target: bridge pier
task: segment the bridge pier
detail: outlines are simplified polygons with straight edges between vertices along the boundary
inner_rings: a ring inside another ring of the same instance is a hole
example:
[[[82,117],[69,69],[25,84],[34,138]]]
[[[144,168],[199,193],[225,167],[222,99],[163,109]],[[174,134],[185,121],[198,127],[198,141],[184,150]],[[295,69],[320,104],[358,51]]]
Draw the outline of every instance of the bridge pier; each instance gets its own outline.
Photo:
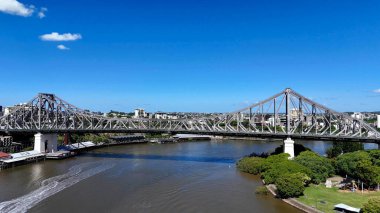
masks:
[[[289,137],[285,140],[284,141],[284,153],[288,153],[290,155],[289,159],[293,159],[295,157],[294,150],[294,141]]]
[[[38,133],[34,135],[35,139],[34,144],[34,150],[39,152],[42,153],[54,152],[57,151],[57,138],[58,138],[57,134],[44,134]]]

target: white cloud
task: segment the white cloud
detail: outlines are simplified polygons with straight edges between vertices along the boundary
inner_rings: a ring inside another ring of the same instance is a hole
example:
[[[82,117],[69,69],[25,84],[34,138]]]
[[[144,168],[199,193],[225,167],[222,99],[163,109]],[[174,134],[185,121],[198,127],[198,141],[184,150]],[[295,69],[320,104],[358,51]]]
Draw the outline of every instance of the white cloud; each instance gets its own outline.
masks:
[[[47,12],[47,8],[43,7],[42,7],[38,13],[38,15],[37,13],[38,17],[42,19],[43,18],[47,15],[44,14]]]
[[[74,41],[82,38],[80,34],[74,34],[68,33],[60,34],[56,32],[51,32],[53,33],[41,35],[40,38],[41,40],[46,41]]]
[[[32,5],[28,6],[21,3],[16,0],[0,0],[0,11],[6,13],[14,15],[23,16],[25,17],[30,16],[33,14],[35,7]]]
[[[63,50],[69,50],[69,48],[61,44],[57,46],[58,49]]]
[[[380,89],[375,89],[377,90],[373,90],[374,93],[380,93]]]

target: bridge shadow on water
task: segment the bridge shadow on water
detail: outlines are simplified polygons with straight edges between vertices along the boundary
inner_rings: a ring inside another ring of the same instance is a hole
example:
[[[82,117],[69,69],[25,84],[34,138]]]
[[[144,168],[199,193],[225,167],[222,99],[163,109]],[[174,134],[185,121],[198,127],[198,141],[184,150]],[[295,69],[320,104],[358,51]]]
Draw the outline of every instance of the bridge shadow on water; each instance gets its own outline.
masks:
[[[179,161],[197,162],[218,163],[222,163],[229,164],[234,163],[237,161],[236,160],[232,158],[214,157],[210,157],[188,156],[165,156],[161,155],[139,154],[131,154],[117,153],[101,152],[103,153],[95,152],[85,152],[87,153],[82,153],[77,157],[94,157],[103,158],[124,159],[135,159],[154,160],[158,160]]]

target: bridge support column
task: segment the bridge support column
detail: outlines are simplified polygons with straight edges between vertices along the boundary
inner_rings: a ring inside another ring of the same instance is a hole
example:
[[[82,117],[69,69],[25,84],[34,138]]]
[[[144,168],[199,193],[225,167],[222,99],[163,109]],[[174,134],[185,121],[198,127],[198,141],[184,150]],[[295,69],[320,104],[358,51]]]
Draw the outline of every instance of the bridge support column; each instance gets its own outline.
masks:
[[[38,133],[34,135],[35,139],[34,144],[34,150],[39,152],[42,153],[54,152],[57,151],[57,138],[58,138],[57,134],[44,134]]]
[[[290,155],[289,159],[293,159],[295,155],[294,152],[294,142],[290,137],[285,140],[284,141],[284,153],[288,153]]]

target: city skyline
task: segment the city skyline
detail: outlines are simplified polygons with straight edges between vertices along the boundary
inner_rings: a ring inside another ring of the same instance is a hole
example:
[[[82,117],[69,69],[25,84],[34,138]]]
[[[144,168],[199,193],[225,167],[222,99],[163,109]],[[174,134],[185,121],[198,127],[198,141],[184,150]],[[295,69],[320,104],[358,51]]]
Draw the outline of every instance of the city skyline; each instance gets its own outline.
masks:
[[[3,82],[1,86],[0,105],[7,106],[28,101],[39,92],[53,93],[81,108],[106,112],[110,110],[127,111],[142,107],[148,111],[221,112],[233,111],[254,103],[289,87],[321,104],[338,111],[380,111],[380,72],[379,68],[380,44],[379,2],[356,3],[355,1],[318,3],[297,1],[287,4],[280,1],[272,1],[267,3],[242,1],[231,3],[226,1],[194,3],[169,1],[162,3],[148,2],[89,2],[41,1],[5,0],[0,3],[0,21],[3,29],[0,33],[0,66]]]

